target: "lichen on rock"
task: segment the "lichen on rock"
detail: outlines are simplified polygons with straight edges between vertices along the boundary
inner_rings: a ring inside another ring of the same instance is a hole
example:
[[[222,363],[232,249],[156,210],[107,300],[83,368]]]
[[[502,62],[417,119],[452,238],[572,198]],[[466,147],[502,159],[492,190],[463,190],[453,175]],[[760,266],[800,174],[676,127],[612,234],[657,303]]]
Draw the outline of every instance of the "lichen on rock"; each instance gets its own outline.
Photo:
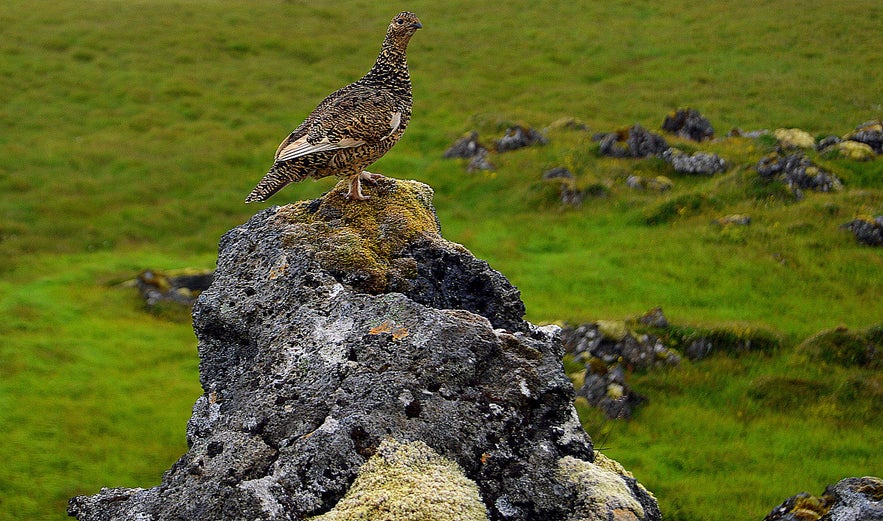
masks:
[[[221,238],[214,281],[193,306],[193,325],[197,337],[203,395],[198,398],[187,426],[188,451],[163,475],[161,485],[148,489],[111,489],[71,499],[68,512],[82,521],[137,519],[297,521],[310,518],[341,519],[377,508],[370,517],[384,519],[379,511],[409,519],[446,519],[442,517],[421,517],[422,508],[449,513],[453,519],[480,519],[483,508],[489,520],[568,519],[584,501],[603,499],[576,497],[557,471],[557,461],[567,457],[591,463],[597,458],[573,406],[574,390],[562,366],[563,349],[558,327],[539,327],[525,321],[519,292],[504,276],[463,248],[440,237],[429,188],[416,182],[380,179],[367,202],[345,202],[340,185],[316,200],[262,210]],[[659,520],[654,498],[641,488],[630,487],[631,494],[643,507],[646,521]],[[457,490],[463,500],[434,504],[433,493]],[[389,489],[390,475],[402,486]]]
[[[389,439],[381,442],[376,453],[360,468],[359,473],[346,495],[327,513],[312,518],[308,521],[352,521],[368,519],[376,521],[487,521],[487,514],[476,484],[465,476],[461,468],[454,462],[441,456],[424,443],[419,441],[404,443]]]

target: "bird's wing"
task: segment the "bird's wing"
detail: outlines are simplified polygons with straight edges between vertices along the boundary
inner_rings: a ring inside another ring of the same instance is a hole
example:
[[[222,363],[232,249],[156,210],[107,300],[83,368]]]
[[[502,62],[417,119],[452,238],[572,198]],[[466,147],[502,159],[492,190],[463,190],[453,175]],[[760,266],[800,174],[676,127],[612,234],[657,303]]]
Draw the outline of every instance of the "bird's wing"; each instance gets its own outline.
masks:
[[[295,131],[280,145],[276,155],[276,161],[286,161],[314,153],[355,147],[381,141],[396,131],[401,124],[402,113],[396,106],[395,101],[391,93],[354,84],[329,96],[307,119],[306,126],[301,132]]]

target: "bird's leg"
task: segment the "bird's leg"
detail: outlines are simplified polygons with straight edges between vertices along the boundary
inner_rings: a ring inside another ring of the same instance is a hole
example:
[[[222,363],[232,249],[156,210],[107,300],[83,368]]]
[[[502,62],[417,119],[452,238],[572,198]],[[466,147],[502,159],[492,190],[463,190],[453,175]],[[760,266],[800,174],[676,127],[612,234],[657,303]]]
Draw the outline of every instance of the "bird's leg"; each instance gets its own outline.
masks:
[[[375,185],[379,179],[386,177],[381,174],[377,174],[366,171],[362,171],[359,176],[361,180],[366,182],[372,185]]]
[[[363,201],[369,199],[369,196],[362,195],[361,188],[361,174],[351,177],[349,184],[349,190],[346,197],[352,200],[361,200]]]

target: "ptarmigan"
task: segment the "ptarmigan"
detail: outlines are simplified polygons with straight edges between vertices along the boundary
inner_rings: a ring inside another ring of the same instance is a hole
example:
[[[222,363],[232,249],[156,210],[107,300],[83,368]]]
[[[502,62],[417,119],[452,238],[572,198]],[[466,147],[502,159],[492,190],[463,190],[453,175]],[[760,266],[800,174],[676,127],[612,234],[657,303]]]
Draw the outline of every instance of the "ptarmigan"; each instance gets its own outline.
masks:
[[[353,200],[364,200],[368,198],[361,192],[361,181],[372,183],[383,176],[363,170],[390,150],[401,137],[410,120],[412,105],[412,92],[405,51],[411,37],[423,25],[414,13],[402,12],[395,16],[389,26],[376,62],[367,74],[357,81],[340,89],[326,97],[316,108],[278,147],[273,166],[247,197],[245,203],[264,201],[288,184],[300,181],[308,177],[319,178],[334,175],[350,180],[347,197]]]

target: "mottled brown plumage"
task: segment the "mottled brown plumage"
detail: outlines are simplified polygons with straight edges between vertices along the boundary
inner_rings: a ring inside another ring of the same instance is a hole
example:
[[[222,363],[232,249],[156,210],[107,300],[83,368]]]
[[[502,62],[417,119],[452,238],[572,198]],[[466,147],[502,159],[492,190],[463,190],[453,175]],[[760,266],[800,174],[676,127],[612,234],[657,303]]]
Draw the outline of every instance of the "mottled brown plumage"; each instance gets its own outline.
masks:
[[[422,25],[415,13],[403,12],[394,17],[390,24],[375,64],[365,76],[327,96],[317,107],[278,147],[273,166],[247,197],[245,203],[264,201],[290,183],[300,181],[308,177],[320,178],[332,175],[348,179],[350,184],[347,196],[354,200],[368,199],[361,191],[361,181],[372,182],[382,176],[363,171],[385,154],[401,137],[410,120],[412,103],[411,85],[406,58],[406,48],[411,37]]]

